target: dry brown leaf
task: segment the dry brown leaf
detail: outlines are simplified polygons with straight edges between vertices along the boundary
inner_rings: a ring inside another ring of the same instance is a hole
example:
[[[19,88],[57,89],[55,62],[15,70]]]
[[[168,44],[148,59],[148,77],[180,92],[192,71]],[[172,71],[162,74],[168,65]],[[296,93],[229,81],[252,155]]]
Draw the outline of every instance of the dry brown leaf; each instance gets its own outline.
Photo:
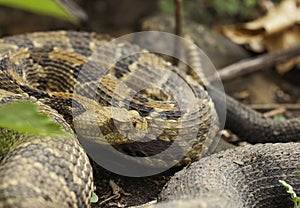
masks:
[[[284,0],[277,6],[272,9],[264,16],[256,20],[240,25],[233,26],[229,27],[223,27],[222,32],[228,37],[235,42],[239,44],[245,44],[249,46],[253,51],[260,52],[264,51],[266,48],[266,44],[265,40],[268,36],[272,36],[276,34],[276,36],[280,36],[281,33],[284,33],[297,25],[299,28],[300,20],[300,0]],[[300,42],[300,33],[294,35],[297,42],[293,42],[295,43]]]
[[[296,64],[300,63],[300,56],[293,58],[288,61],[277,65],[276,68],[277,72],[280,74],[284,74],[291,70]]]
[[[221,32],[233,41],[239,44],[247,45],[252,51],[258,52],[269,51],[274,51],[290,47],[300,43],[300,0],[284,0],[278,5],[269,11],[266,15],[260,18],[250,22],[233,26],[229,26],[221,28]],[[299,61],[300,58],[296,58],[286,64],[282,64],[277,68],[280,73],[284,73],[291,69],[295,63],[295,60]]]
[[[300,24],[297,24],[290,27],[279,33],[272,34],[268,36],[265,37],[264,42],[265,46],[268,51],[274,51],[290,47],[300,43]]]

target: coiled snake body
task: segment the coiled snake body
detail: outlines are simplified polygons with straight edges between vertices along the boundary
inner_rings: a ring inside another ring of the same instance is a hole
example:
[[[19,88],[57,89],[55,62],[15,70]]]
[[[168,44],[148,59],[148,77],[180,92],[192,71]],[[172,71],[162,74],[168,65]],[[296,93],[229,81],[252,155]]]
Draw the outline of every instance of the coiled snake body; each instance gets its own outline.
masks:
[[[92,172],[88,158],[79,144],[73,131],[82,136],[102,144],[108,142],[117,149],[130,155],[147,156],[156,154],[165,149],[177,139],[179,139],[179,149],[187,152],[186,156],[178,162],[185,164],[198,159],[209,150],[217,131],[217,118],[211,98],[207,94],[189,75],[184,74],[164,60],[146,52],[137,54],[140,50],[135,46],[126,43],[105,45],[110,39],[105,36],[99,36],[93,33],[60,31],[54,32],[37,33],[8,37],[0,40],[0,80],[1,88],[0,99],[1,105],[20,100],[27,100],[37,103],[40,111],[49,114],[52,119],[73,135],[69,137],[40,137],[26,136],[1,128],[1,138],[7,138],[10,145],[7,149],[2,150],[0,172],[0,207],[88,207],[93,186]],[[242,114],[233,109],[229,119],[233,121],[232,125],[239,128],[243,133],[248,129],[243,122],[250,121],[248,128],[253,128],[255,134],[259,134],[257,130],[265,132],[264,138],[275,140],[278,134],[281,142],[286,138],[293,141],[299,140],[299,120],[293,120],[286,124],[278,124],[262,118],[245,107]],[[176,101],[176,94],[194,97],[194,101],[180,97],[181,107]],[[236,101],[228,99],[231,108],[239,107]],[[259,146],[258,150],[271,154],[270,149]],[[146,135],[149,142],[144,143],[138,141]],[[295,151],[288,156],[298,158],[299,152]],[[282,145],[281,151],[288,152],[289,146]],[[298,188],[299,179],[290,182]],[[192,91],[183,91],[185,83]],[[95,132],[97,128],[101,130],[102,135]],[[214,99],[218,101],[217,92]],[[160,122],[163,117],[166,123]],[[280,164],[286,162],[279,159]],[[163,160],[159,160],[159,164],[163,164]],[[96,117],[90,116],[96,112]],[[133,127],[135,134],[130,131]]]
[[[214,128],[217,120],[211,100],[202,88],[190,79],[182,80],[185,76],[173,66],[154,55],[147,53],[135,54],[137,47],[126,43],[120,44],[104,45],[109,41],[108,37],[97,35],[93,33],[61,31],[57,32],[36,33],[5,38],[1,39],[1,64],[0,79],[2,91],[1,96],[2,104],[20,99],[30,100],[54,110],[49,111],[53,118],[60,117],[54,120],[64,126],[71,132],[69,125],[80,135],[92,141],[109,143],[116,148],[129,154],[146,156],[155,154],[164,149],[179,135],[182,140],[176,150],[187,149],[187,156],[180,161],[187,164],[207,152],[212,141],[209,130]],[[2,169],[3,181],[0,189],[3,196],[1,204],[13,206],[17,203],[31,203],[35,205],[35,201],[61,203],[73,207],[79,207],[88,206],[92,188],[91,168],[85,154],[74,138],[34,138],[25,136],[15,142],[11,141],[10,149],[4,151],[4,156]],[[196,96],[194,102],[183,98],[180,107],[168,92],[173,92],[174,96],[180,95],[180,91],[189,96],[191,92],[185,91],[183,87],[174,87],[181,83],[188,84]],[[27,178],[35,180],[40,169],[40,179],[33,185],[28,185]],[[27,169],[31,169],[22,175],[19,169],[23,160]],[[144,145],[138,140],[146,136],[150,141]],[[67,187],[71,190],[64,190],[60,195],[56,195],[60,187]],[[13,193],[19,186],[23,186],[21,195]],[[3,129],[3,137],[10,139],[11,135]],[[109,60],[116,57],[118,61],[112,65]],[[52,180],[61,181],[61,185],[51,183]],[[13,156],[20,157],[22,161],[16,162]],[[34,166],[41,166],[36,172],[32,171]],[[37,148],[30,147],[31,143],[36,143]],[[159,165],[165,161],[157,159]],[[134,135],[131,131],[131,126],[135,131]],[[53,179],[47,176],[52,173]],[[156,86],[151,83],[161,83]],[[154,165],[150,162],[144,165]],[[193,139],[190,135],[196,135]],[[27,165],[29,159],[31,163]]]

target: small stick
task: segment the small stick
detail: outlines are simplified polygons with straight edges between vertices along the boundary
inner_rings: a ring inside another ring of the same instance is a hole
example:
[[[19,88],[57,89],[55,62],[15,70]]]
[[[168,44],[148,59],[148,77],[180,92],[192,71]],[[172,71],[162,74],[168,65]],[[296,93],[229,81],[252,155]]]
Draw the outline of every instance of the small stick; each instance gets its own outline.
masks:
[[[244,59],[236,63],[230,65],[218,71],[219,76],[221,80],[229,80],[237,77],[243,75],[247,74],[263,69],[274,66],[276,64],[285,61],[289,59],[300,55],[300,44],[297,45],[286,49],[279,50],[281,51],[271,52],[266,54],[260,55],[256,57],[248,59]],[[213,81],[214,79],[213,77],[209,77],[209,81]]]
[[[183,35],[182,34],[182,0],[174,0],[175,2],[175,6],[176,4],[175,9],[176,7],[175,12],[175,34],[179,36]]]
[[[284,104],[252,104],[248,105],[253,109],[258,110],[269,110],[281,108],[284,108],[288,110],[300,110],[300,104],[295,104],[288,103]]]
[[[266,118],[272,117],[278,115],[282,114],[287,111],[286,110],[286,109],[282,107],[281,108],[277,108],[273,110],[269,111],[265,113],[263,113],[263,116]]]
[[[174,0],[175,8],[175,34],[178,36],[182,36],[182,0]],[[174,55],[178,57],[178,53],[180,50],[180,46],[179,48],[178,42],[175,37],[174,48]],[[177,60],[175,56],[173,59],[173,61],[174,65],[178,66],[178,59]]]

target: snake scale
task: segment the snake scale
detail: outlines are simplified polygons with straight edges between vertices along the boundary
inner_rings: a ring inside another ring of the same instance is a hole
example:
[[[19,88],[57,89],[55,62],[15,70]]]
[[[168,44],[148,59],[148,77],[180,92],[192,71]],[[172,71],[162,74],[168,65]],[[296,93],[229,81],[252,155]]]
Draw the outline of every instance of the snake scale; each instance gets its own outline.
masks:
[[[70,138],[59,136],[55,138],[26,136],[1,128],[1,138],[9,138],[9,148],[2,150],[0,172],[0,207],[53,207],[89,207],[91,193],[93,189],[92,171],[88,158],[76,138],[74,131],[94,141],[103,139],[120,151],[131,155],[146,156],[155,154],[168,147],[178,135],[182,142],[179,148],[187,148],[187,155],[179,163],[186,164],[198,159],[208,151],[216,134],[217,116],[212,100],[218,105],[219,92],[212,93],[212,99],[195,80],[159,57],[147,52],[136,54],[139,50],[136,46],[125,43],[120,44],[106,45],[110,38],[92,33],[67,31],[41,32],[2,38],[0,42],[0,105],[21,100],[27,100],[38,104],[40,111],[49,114],[52,120],[60,124],[62,128],[71,133]],[[291,171],[293,178],[289,182],[299,191],[299,178],[293,175],[299,163],[299,144],[290,143],[273,146],[265,145],[252,146],[249,150],[241,149],[211,157],[206,157],[188,168],[193,172],[209,164],[215,164],[221,172],[215,175],[207,173],[206,181],[212,180],[214,184],[219,184],[221,178],[232,177],[231,181],[240,180],[245,174],[238,164],[234,168],[227,162],[233,159],[243,161],[247,170],[262,165],[255,160],[245,161],[251,154],[254,159],[261,153],[263,162],[273,161],[272,156],[276,157],[274,165],[268,166],[272,182],[280,175],[285,175],[288,179]],[[229,97],[227,98],[228,114],[226,125],[230,127],[242,138],[254,142],[281,142],[298,141],[300,137],[299,119],[280,122],[265,118]],[[195,97],[194,106],[183,100],[183,109],[179,106],[171,92],[181,93],[181,82],[188,85]],[[201,200],[202,192],[196,187],[186,192],[200,199],[191,199],[196,205],[208,203],[211,208],[223,203],[213,198],[209,201],[206,196],[211,194],[206,188],[207,194],[202,196],[206,199]],[[230,201],[236,192],[229,191],[226,185],[233,186],[228,182],[216,192],[230,195],[220,196]],[[183,173],[182,183],[190,187],[188,180],[198,179],[201,173]],[[133,134],[127,129],[132,126],[135,131],[142,132],[147,128],[150,141],[145,144],[139,141],[145,134]],[[179,193],[178,182],[173,182],[176,191],[172,191],[175,199]],[[244,202],[245,195],[239,197],[243,207],[254,201]],[[159,120],[166,117],[165,127],[161,130]],[[111,57],[119,59],[114,65],[108,64]],[[91,109],[98,113],[95,121],[90,113]],[[279,173],[273,174],[272,168],[276,169],[276,164],[280,167]],[[101,129],[102,135],[94,133],[96,126]],[[167,187],[160,199],[167,199],[164,194],[169,195]],[[151,83],[158,83],[160,90],[153,88]],[[228,174],[222,175],[223,166],[227,167]],[[157,130],[161,131],[158,137],[152,138]],[[258,190],[269,196],[264,188]],[[266,180],[262,180],[260,187],[264,187]],[[254,177],[251,173],[245,183]],[[124,115],[129,115],[131,119],[124,119]],[[191,134],[197,137],[189,140]],[[225,158],[220,163],[217,158]],[[146,90],[137,90],[142,86]],[[116,122],[120,129],[115,129]],[[257,194],[252,197],[257,200]],[[172,181],[168,187],[172,187]]]

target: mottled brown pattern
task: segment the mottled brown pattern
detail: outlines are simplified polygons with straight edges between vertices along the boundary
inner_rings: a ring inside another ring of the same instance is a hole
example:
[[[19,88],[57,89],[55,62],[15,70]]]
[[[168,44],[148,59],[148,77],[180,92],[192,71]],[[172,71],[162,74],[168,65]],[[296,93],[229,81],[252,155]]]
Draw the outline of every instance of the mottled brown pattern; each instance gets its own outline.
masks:
[[[176,162],[183,165],[189,164],[203,156],[213,149],[214,139],[219,130],[217,117],[212,100],[197,81],[162,59],[145,51],[137,55],[126,56],[139,51],[138,47],[127,43],[107,45],[109,37],[86,32],[59,31],[55,32],[42,32],[9,37],[0,39],[0,105],[21,100],[28,100],[38,104],[41,112],[49,114],[52,119],[73,135],[69,137],[34,137],[19,134],[0,128],[0,136],[14,138],[10,147],[1,158],[0,173],[0,206],[9,207],[48,207],[88,207],[93,189],[92,169],[85,153],[73,132],[76,125],[76,132],[87,139],[100,144],[106,141],[120,151],[128,155],[147,156],[159,153],[176,141],[180,152],[188,151],[184,158]],[[229,188],[246,176],[249,171],[238,167],[248,158],[254,158],[249,165],[251,171],[263,166],[270,173],[279,166],[284,167],[282,172],[266,176],[273,182],[270,186],[276,186],[279,175],[289,178],[288,172],[298,168],[299,158],[298,144],[290,143],[289,144],[265,145],[256,145],[248,150],[240,149],[205,158],[189,168],[190,172],[185,170],[181,173],[182,177],[174,178],[161,196],[162,200],[180,200],[160,206],[171,206],[189,203],[195,207],[223,207],[222,200],[227,199],[229,204],[238,197],[237,206],[250,207],[258,199],[256,194],[251,202],[243,196],[255,192],[256,186],[247,187],[247,183],[241,183],[244,192],[238,195]],[[299,118],[283,122],[267,119],[227,96],[228,119],[226,125],[242,137],[254,143],[258,142],[299,141]],[[206,187],[223,185],[225,176],[231,180],[219,189],[205,195],[198,186],[203,177]],[[216,104],[220,105],[224,96],[214,89],[207,86]],[[189,95],[188,99],[179,100],[187,108],[181,108],[173,93]],[[256,161],[256,157],[268,162],[276,161],[275,165],[264,166]],[[147,132],[150,142],[139,142],[144,136],[143,131],[150,129],[151,125],[152,131]],[[263,190],[266,198],[271,197],[272,192],[268,187]],[[260,176],[251,175],[246,181],[265,179]],[[209,166],[203,173],[193,173],[203,166]],[[299,178],[289,181],[298,188]],[[136,134],[130,133],[130,128],[142,131]],[[160,131],[163,125],[163,130],[156,138],[154,131]],[[156,166],[150,161],[143,165]],[[158,163],[163,166],[168,165],[162,160]],[[171,152],[170,159],[179,152]],[[195,105],[189,105],[193,96]],[[97,127],[101,129],[101,135],[96,132]],[[261,206],[268,205],[264,200]],[[290,160],[293,167],[288,168]],[[225,169],[218,172],[224,165]],[[186,86],[192,91],[186,91]],[[115,127],[116,122],[120,128]],[[177,190],[172,192],[172,187]],[[195,138],[190,135],[196,134]],[[233,176],[238,178],[232,180]]]
[[[132,52],[139,51],[138,47],[127,43],[121,44],[103,45],[109,42],[109,37],[85,32],[59,31],[55,32],[41,32],[4,38],[0,40],[0,97],[1,105],[19,100],[27,100],[37,103],[43,111],[64,127],[74,136],[53,138],[33,137],[19,134],[1,129],[2,136],[15,135],[20,138],[15,140],[1,161],[0,206],[15,207],[30,207],[37,206],[44,202],[49,207],[88,207],[93,185],[91,168],[86,155],[76,139],[73,131],[76,125],[76,132],[85,138],[100,144],[107,141],[120,151],[130,155],[148,156],[161,152],[176,140],[180,141],[177,147],[181,151],[188,150],[187,155],[177,164],[186,164],[196,160],[207,152],[213,140],[212,135],[217,133],[217,128],[209,128],[217,126],[217,117],[211,100],[202,87],[169,63],[158,57],[145,51],[129,56]],[[190,88],[195,100],[195,105],[189,105],[190,100],[179,100],[186,106],[182,109],[171,93],[180,94],[186,87]],[[146,131],[150,142],[138,142],[144,137],[143,133],[132,133],[129,128],[133,128],[138,132]],[[94,132],[97,128],[101,129],[102,135]],[[163,166],[169,165],[162,160],[158,163]],[[191,132],[195,133],[195,137],[189,140]],[[155,131],[161,131],[160,135],[156,136]],[[115,123],[119,124],[120,130],[115,127]],[[117,60],[113,65],[108,61]],[[18,194],[15,190],[19,190],[24,194]],[[146,166],[155,166],[150,162]],[[180,81],[186,84],[181,86]],[[201,115],[200,119],[197,113]]]

